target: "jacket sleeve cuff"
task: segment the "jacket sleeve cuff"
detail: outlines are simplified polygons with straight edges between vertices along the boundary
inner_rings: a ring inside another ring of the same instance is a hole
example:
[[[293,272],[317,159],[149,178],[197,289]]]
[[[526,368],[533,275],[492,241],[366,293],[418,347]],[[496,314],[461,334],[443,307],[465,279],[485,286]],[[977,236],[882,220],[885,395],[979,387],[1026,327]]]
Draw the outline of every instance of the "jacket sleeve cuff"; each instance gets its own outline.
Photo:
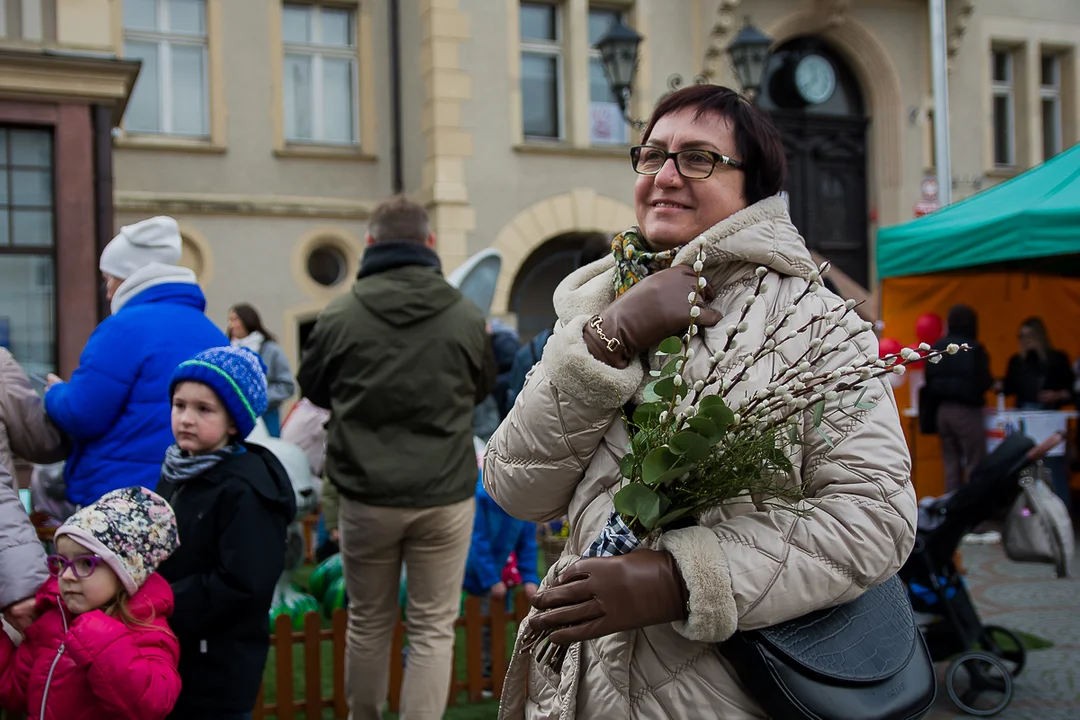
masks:
[[[738,613],[732,589],[728,561],[714,533],[706,527],[691,527],[663,533],[660,538],[659,549],[669,551],[674,558],[689,592],[689,613],[686,620],[673,622],[674,629],[689,640],[714,643],[726,641],[737,629]]]
[[[583,330],[589,318],[583,314],[573,318],[558,328],[545,347],[543,361],[550,382],[559,390],[594,408],[607,410],[621,407],[632,398],[644,376],[644,368],[636,359],[625,369],[611,367],[593,357],[583,340]]]
[[[14,545],[0,551],[0,563],[6,569],[10,569],[6,577],[0,578],[0,610],[28,598],[33,598],[38,589],[48,580],[48,574],[45,568],[45,554],[41,544],[34,537],[32,542]],[[29,521],[23,520],[29,525]]]

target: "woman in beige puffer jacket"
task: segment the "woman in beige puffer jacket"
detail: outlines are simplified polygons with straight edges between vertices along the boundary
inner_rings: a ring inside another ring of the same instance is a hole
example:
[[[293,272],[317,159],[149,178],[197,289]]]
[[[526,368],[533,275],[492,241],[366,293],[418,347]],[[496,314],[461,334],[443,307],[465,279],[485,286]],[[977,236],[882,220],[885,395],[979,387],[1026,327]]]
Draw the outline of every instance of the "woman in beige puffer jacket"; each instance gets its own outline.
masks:
[[[16,492],[14,455],[33,462],[50,463],[62,461],[66,453],[60,433],[46,417],[41,399],[33,389],[27,376],[6,349],[0,347],[0,609],[11,623],[21,630],[28,626],[33,614],[34,594],[47,577],[44,550]]]
[[[825,421],[833,447],[814,431],[809,413],[804,422],[804,445],[795,451],[790,483],[806,483],[808,513],[797,514],[747,502],[727,504],[701,515],[693,527],[670,531],[630,555],[677,567],[673,581],[663,569],[653,572],[655,586],[633,581],[626,557],[577,560],[603,529],[622,482],[618,462],[630,442],[622,416],[624,404],[641,402],[648,369],[658,369],[654,343],[681,332],[677,324],[640,333],[640,324],[665,316],[656,289],[704,252],[704,273],[714,294],[705,328],[691,341],[696,353],[685,373],[690,384],[705,377],[707,358],[724,345],[725,329],[736,320],[759,265],[768,268],[766,296],[752,307],[730,363],[762,344],[766,325],[778,322],[811,280],[815,267],[777,192],[783,183],[784,161],[778,134],[763,115],[732,91],[714,86],[694,86],[672,94],[659,104],[641,141],[658,150],[635,150],[637,215],[649,252],[672,249],[674,268],[645,268],[653,293],[616,294],[617,281],[625,287],[629,273],[609,257],[570,274],[554,294],[559,325],[511,412],[488,444],[483,476],[488,492],[510,515],[538,522],[569,516],[570,534],[563,557],[549,571],[533,603],[545,613],[623,615],[597,631],[582,623],[559,673],[516,651],[504,684],[500,718],[632,718],[717,717],[729,720],[766,717],[714,649],[735,631],[764,627],[851,600],[897,571],[913,546],[916,508],[908,453],[891,390],[883,380],[872,381],[864,399],[875,405],[850,417],[834,414]],[[574,582],[560,583],[574,562],[587,563],[635,589],[621,594],[594,584],[578,605],[563,606]],[[733,395],[736,400],[768,384],[778,364],[796,361],[812,337],[803,336],[781,346],[784,351],[757,365]],[[878,354],[875,337],[867,331],[844,353],[832,354],[824,366],[835,369]],[[821,289],[797,306],[790,326],[796,328],[842,301]],[[671,307],[681,303],[683,329],[688,316],[686,287],[668,281]],[[655,606],[680,593],[689,601],[659,623]],[[622,360],[605,355],[615,337],[628,347]],[[649,347],[631,347],[636,337],[649,337]],[[652,152],[652,167],[640,161]]]

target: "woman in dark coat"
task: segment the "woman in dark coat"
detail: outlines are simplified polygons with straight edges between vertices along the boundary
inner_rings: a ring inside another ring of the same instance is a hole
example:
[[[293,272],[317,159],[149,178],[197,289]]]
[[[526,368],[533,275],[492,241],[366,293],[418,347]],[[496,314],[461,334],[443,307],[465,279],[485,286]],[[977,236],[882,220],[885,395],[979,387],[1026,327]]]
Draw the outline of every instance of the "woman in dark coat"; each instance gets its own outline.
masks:
[[[1016,406],[1021,409],[1054,410],[1072,402],[1073,372],[1067,355],[1052,346],[1044,322],[1038,317],[1030,317],[1021,324],[1018,335],[1019,352],[1011,357],[1003,385],[1003,394],[1016,397]],[[1043,462],[1050,471],[1055,492],[1071,509],[1071,493],[1068,470],[1064,456],[1048,456]]]

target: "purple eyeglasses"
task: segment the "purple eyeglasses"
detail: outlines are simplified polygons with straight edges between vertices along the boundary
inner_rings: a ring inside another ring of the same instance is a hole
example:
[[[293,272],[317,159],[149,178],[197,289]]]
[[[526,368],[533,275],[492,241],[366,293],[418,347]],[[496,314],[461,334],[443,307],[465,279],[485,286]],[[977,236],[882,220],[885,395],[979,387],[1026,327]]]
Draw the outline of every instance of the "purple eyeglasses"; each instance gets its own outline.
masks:
[[[94,554],[85,554],[74,557],[70,560],[60,555],[51,555],[47,557],[47,566],[51,575],[58,578],[62,576],[69,567],[77,578],[85,579],[91,576],[99,563],[103,562],[103,558]]]

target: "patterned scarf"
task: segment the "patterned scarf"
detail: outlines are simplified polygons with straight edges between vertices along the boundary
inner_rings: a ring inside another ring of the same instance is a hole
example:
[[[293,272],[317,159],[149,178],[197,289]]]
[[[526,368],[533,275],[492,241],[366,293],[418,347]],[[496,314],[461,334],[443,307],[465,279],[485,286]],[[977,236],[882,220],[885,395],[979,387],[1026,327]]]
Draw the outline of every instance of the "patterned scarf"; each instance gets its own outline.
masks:
[[[653,272],[665,269],[671,266],[676,253],[674,249],[657,252],[650,251],[638,228],[633,227],[616,236],[612,241],[612,249],[615,259],[614,288],[616,299],[622,295],[637,283]]]
[[[238,445],[230,444],[215,452],[203,455],[191,455],[181,449],[174,443],[167,449],[165,459],[162,466],[162,479],[167,480],[175,486],[179,486],[186,481],[203,474],[238,451]]]

